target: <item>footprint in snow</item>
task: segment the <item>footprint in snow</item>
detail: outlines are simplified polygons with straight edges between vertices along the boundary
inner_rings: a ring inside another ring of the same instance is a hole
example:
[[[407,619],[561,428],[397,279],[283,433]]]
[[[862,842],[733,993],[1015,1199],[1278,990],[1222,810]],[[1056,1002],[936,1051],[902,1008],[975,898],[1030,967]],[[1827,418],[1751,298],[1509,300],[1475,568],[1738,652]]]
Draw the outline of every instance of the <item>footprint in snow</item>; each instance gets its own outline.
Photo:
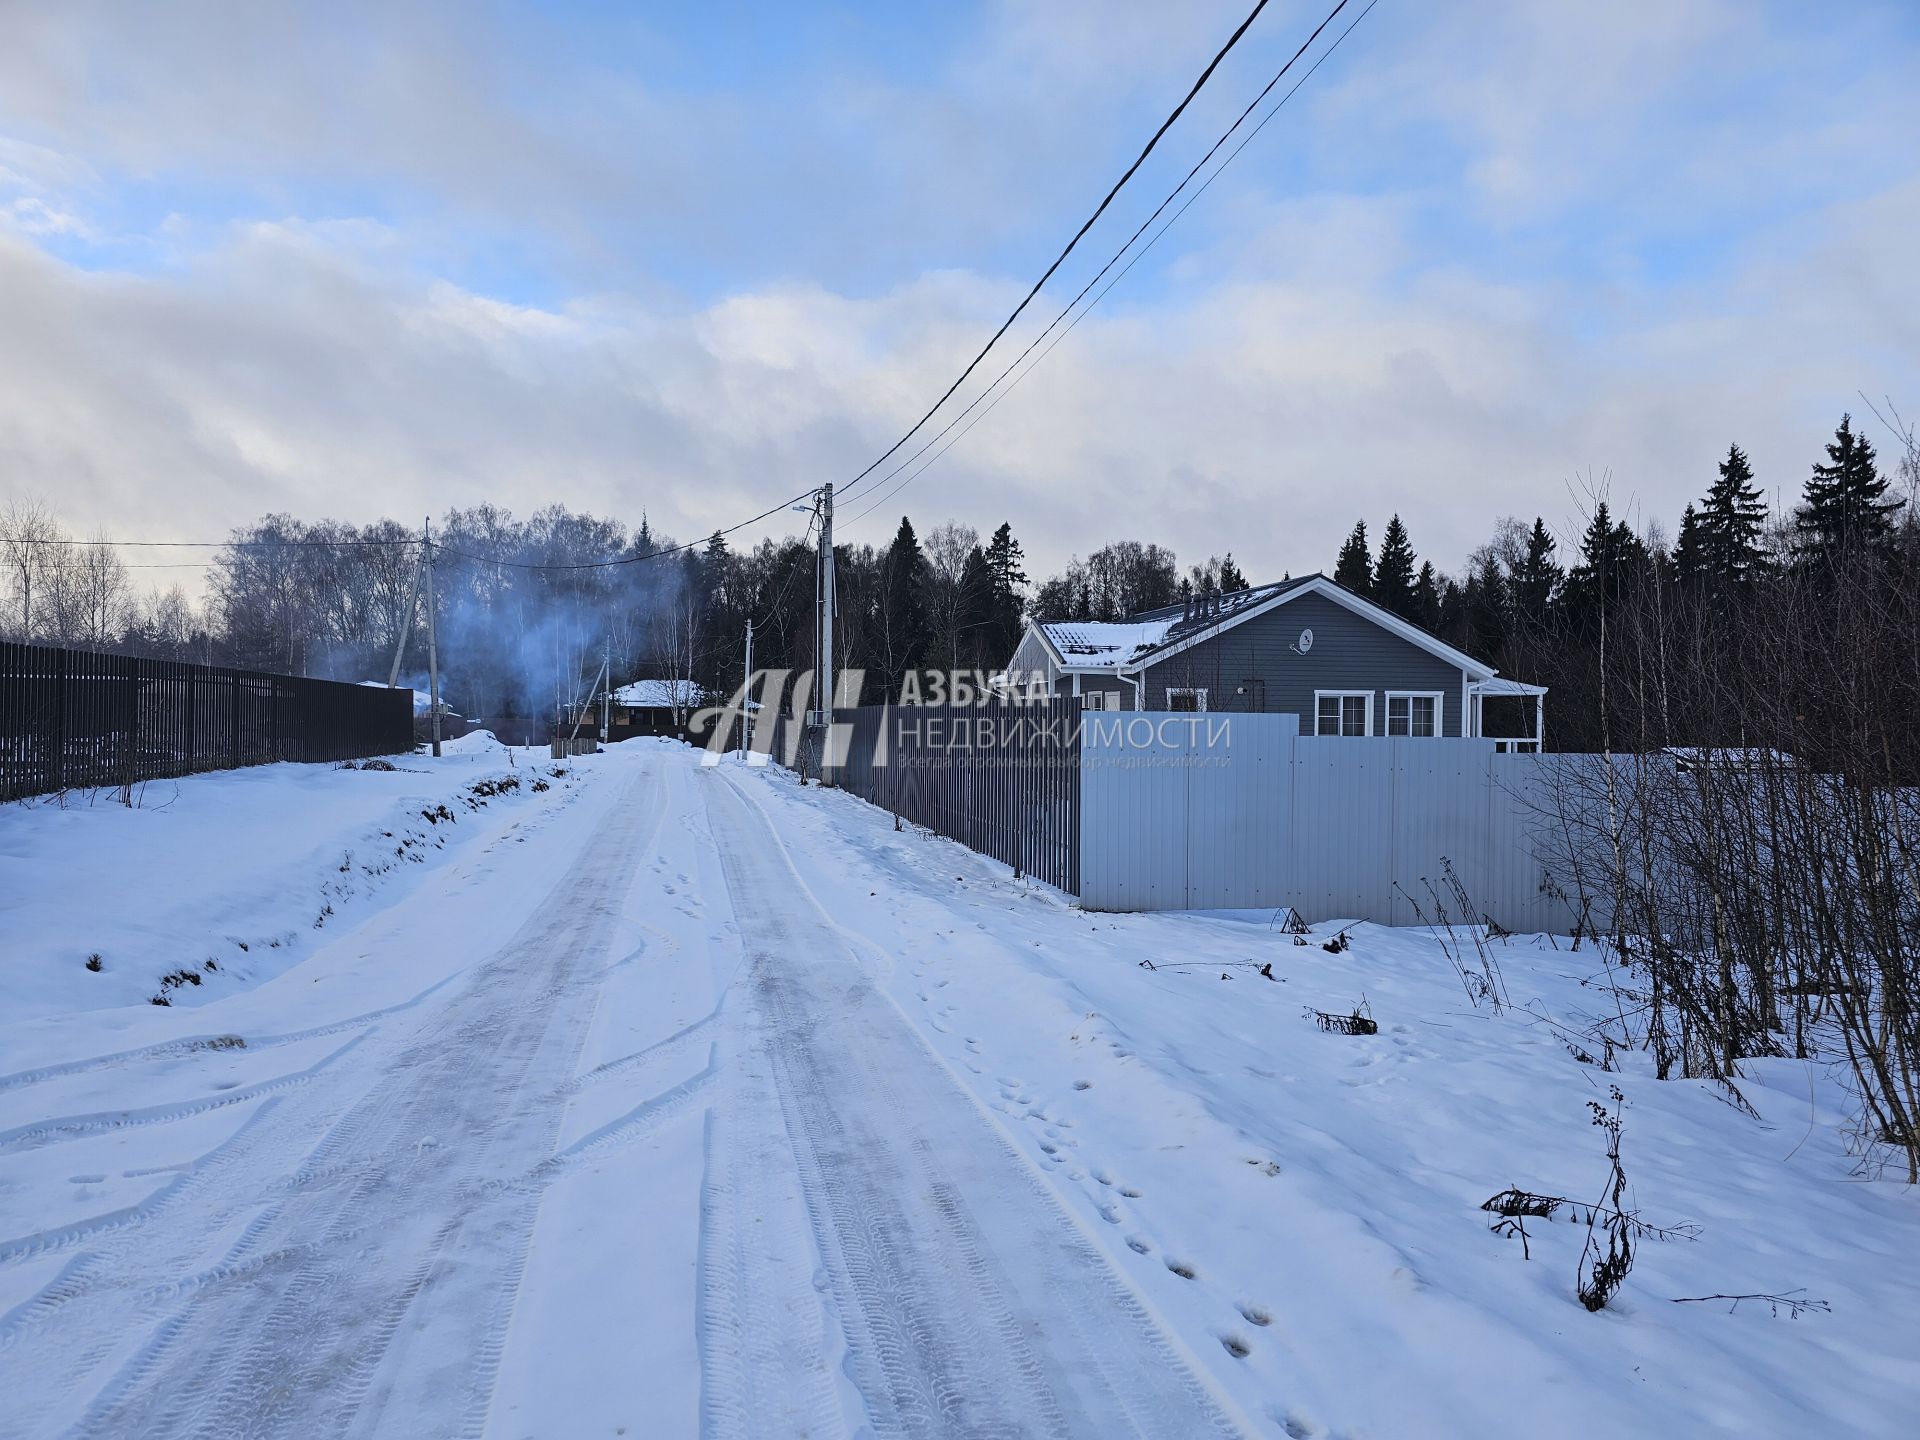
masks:
[[[1144,1238],[1137,1236],[1130,1236],[1125,1239],[1128,1247],[1136,1253],[1143,1255],[1150,1253],[1152,1246]]]
[[[1165,1263],[1168,1270],[1179,1277],[1189,1280],[1197,1280],[1197,1270],[1190,1262],[1172,1258],[1168,1258]]]
[[[1249,1323],[1259,1327],[1268,1327],[1272,1322],[1272,1315],[1263,1307],[1248,1303],[1242,1303],[1238,1308],[1244,1319]]]

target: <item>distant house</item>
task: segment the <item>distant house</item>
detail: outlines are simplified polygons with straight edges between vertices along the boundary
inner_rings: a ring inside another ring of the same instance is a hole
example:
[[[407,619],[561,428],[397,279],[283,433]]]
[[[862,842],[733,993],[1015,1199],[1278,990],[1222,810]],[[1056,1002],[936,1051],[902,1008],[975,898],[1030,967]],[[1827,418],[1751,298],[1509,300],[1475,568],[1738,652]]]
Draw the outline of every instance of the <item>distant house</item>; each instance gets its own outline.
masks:
[[[1512,680],[1426,631],[1318,573],[1242,591],[1210,595],[1115,622],[1031,621],[1006,670],[1007,685],[1076,697],[1089,709],[1295,713],[1303,736],[1484,737],[1487,699],[1524,702],[1505,708],[1520,720],[1499,738],[1504,749],[1537,749],[1543,732],[1545,687]]]
[[[608,741],[617,741],[638,736],[683,735],[689,718],[706,703],[704,688],[687,679],[640,679],[614,689],[608,707]],[[577,720],[581,735],[597,735],[601,719],[601,703],[597,698],[576,708],[568,706],[563,716],[562,729],[571,729]]]

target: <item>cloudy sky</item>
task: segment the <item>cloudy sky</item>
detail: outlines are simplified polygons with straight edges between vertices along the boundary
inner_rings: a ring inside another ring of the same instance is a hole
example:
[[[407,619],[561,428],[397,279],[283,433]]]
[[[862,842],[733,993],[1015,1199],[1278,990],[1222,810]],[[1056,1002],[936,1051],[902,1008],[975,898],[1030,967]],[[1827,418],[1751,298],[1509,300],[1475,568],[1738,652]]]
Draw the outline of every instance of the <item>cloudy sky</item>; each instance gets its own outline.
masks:
[[[78,532],[204,539],[272,509],[365,522],[489,500],[523,513],[556,500],[691,537],[866,467],[939,394],[1053,256],[1245,12],[1249,0],[1061,0],[971,5],[356,3],[178,0],[165,4],[0,1],[0,495],[39,494]],[[1920,7],[1906,0],[1771,4],[1762,0],[1384,0],[1148,255],[980,424],[895,496],[871,481],[841,507],[845,539],[882,541],[900,517],[1014,525],[1041,572],[1117,537],[1167,542],[1187,561],[1230,549],[1255,579],[1326,566],[1352,520],[1403,514],[1419,551],[1452,569],[1506,512],[1570,528],[1586,476],[1667,527],[1737,439],[1769,489],[1795,494],[1822,440],[1863,391],[1920,412]],[[1275,1],[1010,339],[1023,348],[1269,79],[1329,7]]]

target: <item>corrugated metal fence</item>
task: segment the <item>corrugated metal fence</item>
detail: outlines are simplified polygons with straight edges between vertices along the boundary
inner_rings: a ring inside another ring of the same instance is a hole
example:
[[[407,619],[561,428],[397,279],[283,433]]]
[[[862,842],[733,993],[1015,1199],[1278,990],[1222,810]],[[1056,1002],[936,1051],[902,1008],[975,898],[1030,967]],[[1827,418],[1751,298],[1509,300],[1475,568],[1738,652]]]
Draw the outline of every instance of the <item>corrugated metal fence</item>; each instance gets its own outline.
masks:
[[[1120,715],[1090,718],[1083,739],[1081,899],[1090,910],[1292,907],[1309,921],[1341,918],[1409,925],[1443,905],[1456,921],[1462,914],[1442,864],[1450,867],[1477,911],[1510,929],[1567,931],[1579,918],[1558,875],[1560,849],[1551,818],[1550,777],[1559,757],[1497,753],[1491,740],[1301,737],[1293,715]]]
[[[912,823],[937,832],[1071,893],[1078,891],[1080,850],[1079,709],[1076,701],[1065,699],[1015,705],[999,702],[965,706],[862,707],[835,712],[841,750],[827,770],[828,781]],[[769,741],[774,756],[808,774],[817,769],[822,747],[817,729],[793,738],[785,717],[773,721]]]
[[[829,780],[878,806],[1069,892],[1078,891],[1080,786],[1077,702],[1067,699],[1015,705],[999,702],[968,706],[863,707],[835,715],[848,724],[844,757],[829,771]]]
[[[73,788],[116,786],[279,760],[326,761],[404,752],[412,747],[412,693],[408,691],[0,641],[0,800]]]
[[[1017,706],[863,708],[836,714],[847,743],[826,778],[869,802],[1075,894],[1088,909],[1123,911],[1291,907],[1309,921],[1356,918],[1401,926],[1439,917],[1466,918],[1453,879],[1478,914],[1516,931],[1568,931],[1582,920],[1566,856],[1564,767],[1592,758],[1498,753],[1492,740],[1302,737],[1292,714],[1081,711],[1065,700]],[[772,753],[805,773],[819,773],[820,735],[771,720]]]

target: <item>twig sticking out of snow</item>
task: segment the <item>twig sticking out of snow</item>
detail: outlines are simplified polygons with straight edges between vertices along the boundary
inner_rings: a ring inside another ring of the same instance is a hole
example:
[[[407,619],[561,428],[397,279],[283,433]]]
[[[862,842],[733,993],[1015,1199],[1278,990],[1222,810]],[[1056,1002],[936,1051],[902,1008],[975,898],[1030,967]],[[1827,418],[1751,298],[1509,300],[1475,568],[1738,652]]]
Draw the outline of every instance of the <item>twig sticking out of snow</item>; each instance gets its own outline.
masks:
[[[1744,1300],[1767,1304],[1771,1314],[1777,1318],[1782,1309],[1786,1310],[1790,1319],[1796,1319],[1804,1312],[1831,1313],[1831,1304],[1824,1300],[1799,1298],[1806,1294],[1802,1287],[1780,1294],[1753,1293],[1743,1294],[1719,1294],[1689,1297],[1674,1297],[1670,1303],[1705,1303],[1721,1301],[1729,1302],[1729,1314],[1733,1313]]]

